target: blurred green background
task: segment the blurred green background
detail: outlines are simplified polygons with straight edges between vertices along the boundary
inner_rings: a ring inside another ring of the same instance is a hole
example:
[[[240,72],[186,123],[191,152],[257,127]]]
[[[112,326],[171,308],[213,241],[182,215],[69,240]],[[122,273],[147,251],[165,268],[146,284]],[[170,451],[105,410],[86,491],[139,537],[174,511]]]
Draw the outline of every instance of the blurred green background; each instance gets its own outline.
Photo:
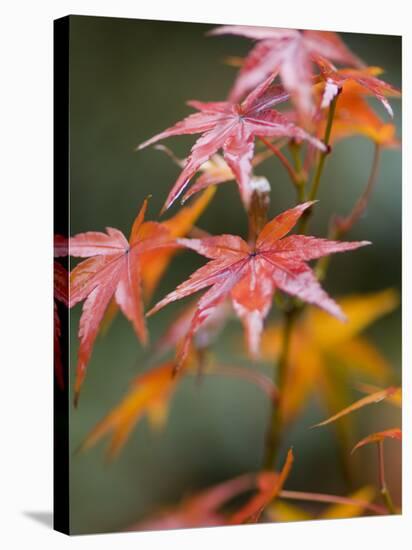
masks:
[[[135,146],[191,112],[184,102],[189,99],[224,100],[237,70],[224,64],[225,57],[245,55],[251,46],[250,40],[233,37],[205,37],[210,25],[72,16],[70,26],[70,76],[71,234],[113,226],[127,233],[144,197],[150,193],[149,218],[155,219],[179,171],[169,158],[152,148],[136,153]],[[142,351],[128,322],[119,314],[107,335],[96,343],[78,410],[72,409],[70,418],[71,446],[71,528],[74,533],[104,532],[122,529],[167,504],[172,504],[196,490],[260,467],[269,408],[260,391],[244,382],[208,376],[199,386],[192,380],[183,381],[174,398],[166,431],[152,434],[145,421],[139,424],[117,460],[110,464],[104,462],[104,442],[85,454],[73,453],[92,427],[121,399],[134,376],[150,365],[150,351]],[[334,296],[401,286],[401,150],[388,150],[383,153],[379,182],[367,213],[347,237],[370,240],[375,244],[361,251],[335,258],[325,287]],[[372,142],[360,137],[338,143],[326,166],[311,234],[324,235],[331,212],[347,213],[367,180],[373,152]],[[307,427],[325,416],[314,403],[287,438],[295,446],[296,462],[287,488],[344,494],[345,489],[336,460],[336,446],[333,430],[308,431]],[[401,87],[401,38],[390,36],[343,34],[345,42],[370,65],[383,66],[386,81]],[[246,222],[235,183],[223,184],[198,224],[212,233],[246,234]],[[399,310],[376,323],[367,333],[400,374],[401,316]],[[269,159],[256,172],[266,175],[272,184],[271,215],[294,205],[295,193],[277,159]],[[187,277],[204,260],[189,252],[177,256],[153,299],[157,300]],[[219,357],[233,359],[233,341],[242,334],[239,322],[234,321],[225,330],[216,346]],[[155,341],[183,304],[173,304],[149,320],[151,340]],[[374,430],[392,427],[391,409],[384,405],[365,415]],[[77,329],[81,306],[71,312],[71,367],[74,374],[77,348]],[[367,452],[353,460],[363,465],[363,481],[375,479],[375,456]],[[178,156],[186,156],[195,138],[184,136],[165,141]],[[394,99],[395,120],[400,138],[401,104]],[[399,473],[392,470],[388,480],[399,492]],[[370,426],[358,430],[362,436]],[[375,100],[376,109],[385,116]]]

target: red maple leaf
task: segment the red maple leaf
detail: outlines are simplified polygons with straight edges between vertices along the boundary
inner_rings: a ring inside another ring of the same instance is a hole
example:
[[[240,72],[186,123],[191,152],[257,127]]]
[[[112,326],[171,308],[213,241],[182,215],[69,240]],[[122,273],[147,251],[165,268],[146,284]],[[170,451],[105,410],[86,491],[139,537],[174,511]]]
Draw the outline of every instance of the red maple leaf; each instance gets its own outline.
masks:
[[[262,27],[240,26],[223,26],[215,29],[209,34],[215,35],[232,34],[247,37],[258,41],[246,58],[229,96],[230,101],[237,101],[244,96],[246,92],[254,88],[272,73],[278,73],[286,90],[290,92],[298,110],[305,115],[310,115],[312,107],[312,89],[313,63],[317,63],[319,56],[341,63],[357,66],[362,66],[361,62],[347,47],[336,33],[331,32],[306,30],[302,32],[297,30]]]
[[[80,341],[75,388],[75,403],[77,401],[97,334],[106,309],[113,295],[117,304],[126,317],[130,320],[139,339],[144,344],[147,340],[147,332],[144,319],[141,284],[141,267],[146,255],[153,258],[153,251],[178,246],[165,225],[154,222],[143,222],[147,206],[147,200],[145,200],[141,209],[133,224],[129,241],[125,237],[121,231],[113,228],[106,228],[107,233],[99,232],[88,232],[79,234],[69,239],[69,254],[76,257],[89,258],[76,265],[70,275],[70,307],[84,300],[83,309],[79,326],[79,335]]]
[[[331,254],[355,249],[371,243],[366,241],[354,242],[340,242],[301,235],[292,235],[285,237],[295,225],[302,214],[314,202],[306,202],[284,212],[267,223],[259,234],[255,244],[251,245],[238,236],[224,235],[199,239],[178,239],[179,243],[212,260],[193,273],[189,279],[181,284],[150,310],[149,315],[154,313],[166,305],[206,288],[211,287],[199,300],[178,359],[178,366],[182,364],[188,352],[192,337],[213,311],[226,297],[230,297],[235,311],[244,325],[249,349],[252,355],[258,355],[263,322],[271,307],[274,293],[279,289],[304,301],[315,305],[341,319],[346,319],[339,306],[326,293],[321,287],[315,275],[306,262]]]
[[[393,117],[393,111],[386,97],[400,97],[401,92],[390,84],[376,77],[375,74],[382,72],[379,68],[373,67],[368,67],[361,69],[345,69],[337,70],[335,66],[324,59],[318,58],[318,64],[322,78],[325,82],[325,87],[322,99],[321,108],[326,108],[337,94],[341,88],[345,86],[348,81],[351,85],[351,92],[361,95],[365,95],[369,94],[375,96],[383,105],[391,117]]]
[[[139,145],[138,150],[146,147],[162,139],[177,135],[202,133],[203,134],[195,143],[179,177],[168,196],[164,208],[168,209],[184,191],[190,180],[203,164],[213,156],[219,149],[223,149],[223,156],[236,178],[243,201],[247,205],[251,192],[249,188],[255,136],[294,138],[300,140],[308,140],[315,146],[322,150],[327,149],[323,143],[292,122],[289,118],[273,109],[273,106],[289,98],[281,86],[270,86],[274,76],[270,76],[250,93],[242,103],[189,101],[188,104],[200,111],[187,117],[178,123]],[[190,194],[183,195],[182,203]]]

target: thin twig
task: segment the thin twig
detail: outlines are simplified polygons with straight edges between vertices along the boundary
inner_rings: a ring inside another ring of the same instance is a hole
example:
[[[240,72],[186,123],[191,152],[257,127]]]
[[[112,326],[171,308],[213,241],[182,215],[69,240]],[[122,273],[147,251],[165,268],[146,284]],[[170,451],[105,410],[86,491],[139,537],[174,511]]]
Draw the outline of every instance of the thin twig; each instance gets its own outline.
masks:
[[[365,211],[374,188],[376,183],[378,173],[381,154],[381,147],[379,144],[375,144],[374,154],[373,158],[371,171],[364,191],[356,203],[348,216],[336,222],[340,233],[341,234],[348,232],[359,219]]]

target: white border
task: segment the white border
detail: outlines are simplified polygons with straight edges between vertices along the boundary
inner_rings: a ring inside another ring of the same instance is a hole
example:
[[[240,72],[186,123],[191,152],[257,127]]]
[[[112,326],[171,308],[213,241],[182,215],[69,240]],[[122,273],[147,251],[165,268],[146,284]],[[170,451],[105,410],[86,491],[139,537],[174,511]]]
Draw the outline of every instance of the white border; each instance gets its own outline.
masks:
[[[1,247],[0,313],[2,321],[0,336],[1,369],[0,540],[4,548],[112,548],[159,548],[199,549],[232,545],[238,548],[288,548],[345,549],[370,545],[374,550],[409,547],[407,530],[411,520],[411,485],[410,466],[404,469],[404,516],[400,517],[239,527],[140,534],[119,534],[69,538],[54,532],[24,515],[24,511],[48,511],[52,505],[52,415],[51,352],[52,304],[51,300],[52,186],[52,19],[72,13],[170,20],[252,24],[403,35],[404,39],[404,116],[403,124],[405,143],[410,143],[407,121],[410,92],[406,60],[411,58],[408,46],[410,42],[408,3],[404,0],[385,2],[365,0],[326,1],[226,0],[200,2],[179,0],[140,2],[136,0],[84,0],[80,1],[46,0],[38,2],[16,0],[3,4],[0,24],[1,56],[1,142],[0,179],[2,192],[0,201]],[[411,256],[407,249],[410,224],[410,192],[407,188],[408,175],[406,161],[411,149],[404,146],[404,197],[403,208],[404,282],[404,422],[405,426],[404,465],[412,464],[409,434],[411,413],[410,340],[405,327],[411,326],[410,286],[405,277],[410,272]]]

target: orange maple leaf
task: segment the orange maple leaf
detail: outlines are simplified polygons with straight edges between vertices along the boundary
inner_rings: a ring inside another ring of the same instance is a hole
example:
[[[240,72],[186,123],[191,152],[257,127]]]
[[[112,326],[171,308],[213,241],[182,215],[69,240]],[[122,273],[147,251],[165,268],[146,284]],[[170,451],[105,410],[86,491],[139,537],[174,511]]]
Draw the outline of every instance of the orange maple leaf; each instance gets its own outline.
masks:
[[[114,458],[128,438],[131,432],[140,419],[147,416],[153,427],[160,428],[167,419],[168,404],[184,371],[178,376],[172,376],[174,366],[173,361],[168,361],[136,377],[132,383],[129,391],[125,398],[107,415],[99,422],[82,443],[79,450],[86,450],[93,446],[107,433],[112,432],[112,438],[107,452],[109,458]]]

